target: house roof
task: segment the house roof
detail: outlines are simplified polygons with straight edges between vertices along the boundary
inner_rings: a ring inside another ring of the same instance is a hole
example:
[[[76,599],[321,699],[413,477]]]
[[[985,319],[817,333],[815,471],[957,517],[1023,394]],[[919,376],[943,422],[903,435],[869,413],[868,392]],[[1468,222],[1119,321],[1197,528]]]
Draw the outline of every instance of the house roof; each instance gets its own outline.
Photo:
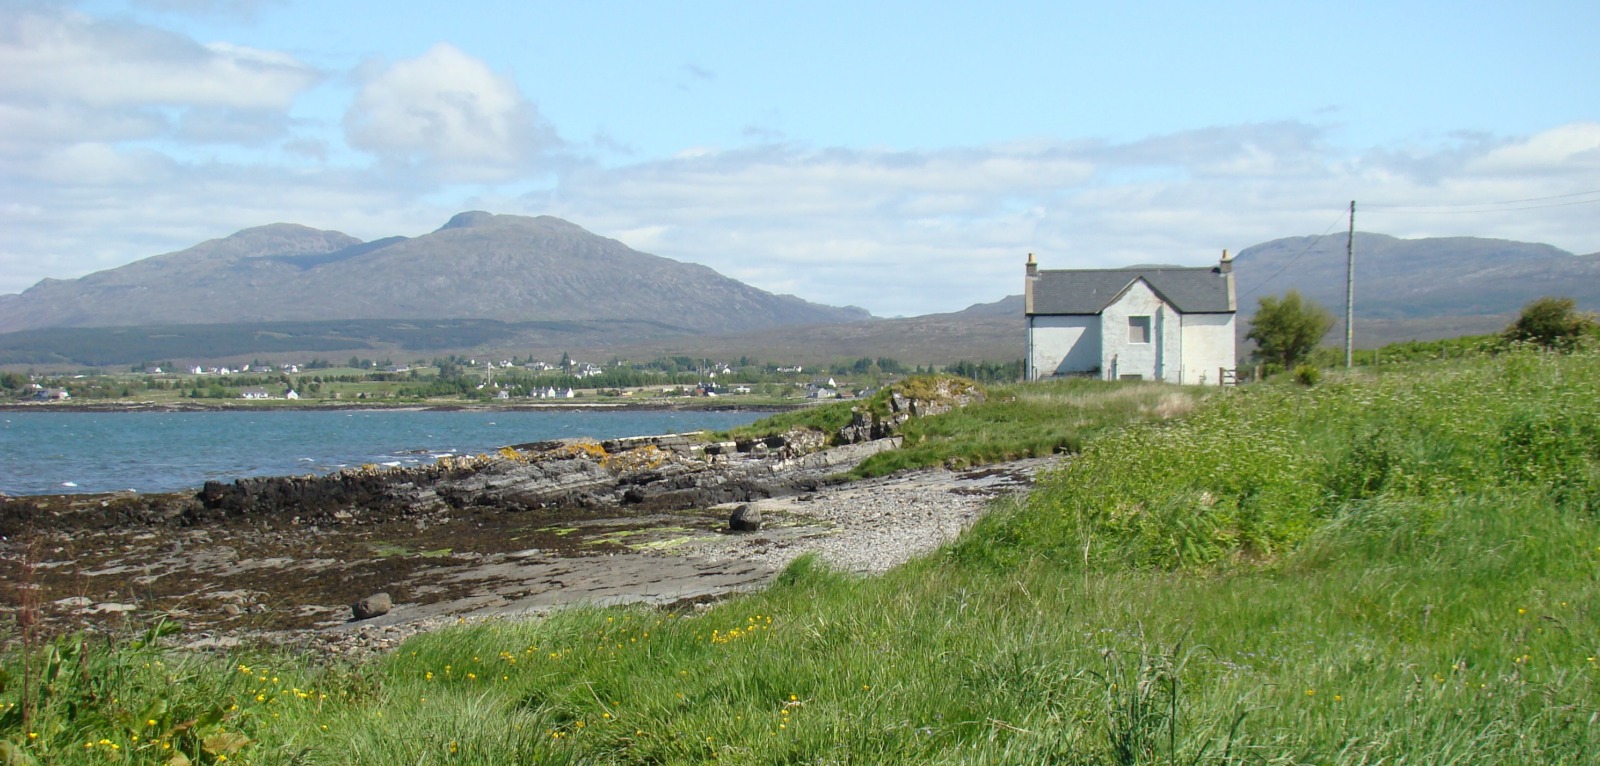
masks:
[[[1101,313],[1136,281],[1142,279],[1162,298],[1182,313],[1228,313],[1237,311],[1232,275],[1216,267],[1152,267],[1144,268],[1100,270],[1040,270],[1033,288],[1033,315],[1089,315]]]

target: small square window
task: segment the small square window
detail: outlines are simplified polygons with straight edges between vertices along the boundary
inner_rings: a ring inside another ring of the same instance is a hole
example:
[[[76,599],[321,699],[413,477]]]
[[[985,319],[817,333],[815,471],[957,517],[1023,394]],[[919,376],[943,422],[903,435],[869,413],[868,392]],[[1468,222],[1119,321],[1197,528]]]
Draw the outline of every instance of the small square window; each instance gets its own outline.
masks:
[[[1151,316],[1130,316],[1128,320],[1129,324],[1129,342],[1141,344],[1150,343]]]

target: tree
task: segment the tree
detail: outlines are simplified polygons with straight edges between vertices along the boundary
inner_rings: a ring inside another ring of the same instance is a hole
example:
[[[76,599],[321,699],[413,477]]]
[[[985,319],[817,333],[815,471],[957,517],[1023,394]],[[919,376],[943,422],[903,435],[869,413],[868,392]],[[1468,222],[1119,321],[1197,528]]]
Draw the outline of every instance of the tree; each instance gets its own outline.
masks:
[[[1596,323],[1593,317],[1576,311],[1573,299],[1546,296],[1529,303],[1522,310],[1519,316],[1501,335],[1508,341],[1534,343],[1548,349],[1570,350],[1575,347],[1580,338],[1595,331]]]
[[[1297,290],[1290,290],[1280,299],[1269,296],[1259,298],[1259,305],[1246,338],[1256,342],[1255,358],[1281,364],[1284,370],[1290,370],[1310,353],[1333,326],[1334,320],[1332,314],[1313,301],[1302,298]]]

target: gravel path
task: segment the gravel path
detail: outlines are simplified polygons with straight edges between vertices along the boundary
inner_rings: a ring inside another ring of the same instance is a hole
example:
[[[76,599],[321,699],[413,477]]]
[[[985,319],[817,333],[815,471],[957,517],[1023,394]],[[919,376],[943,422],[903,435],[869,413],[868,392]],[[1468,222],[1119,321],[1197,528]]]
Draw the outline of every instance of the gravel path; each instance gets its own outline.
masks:
[[[763,528],[755,533],[705,535],[666,550],[653,550],[601,560],[576,560],[595,567],[587,578],[567,575],[567,582],[588,581],[599,587],[565,587],[544,591],[539,598],[467,602],[407,615],[402,609],[386,619],[347,624],[307,634],[261,636],[356,659],[391,649],[411,635],[444,626],[502,619],[523,619],[567,603],[662,603],[726,595],[765,586],[788,562],[813,551],[828,565],[859,574],[881,573],[955,539],[999,499],[1029,487],[1039,473],[1057,464],[1058,458],[1040,458],[960,472],[931,469],[830,487],[811,494],[763,500],[750,504],[764,514]],[[715,509],[726,514],[736,506]]]
[[[992,501],[1030,486],[1036,474],[1056,463],[1058,458],[1040,458],[958,472],[930,469],[832,487],[818,493],[751,502],[767,522],[761,531],[688,545],[676,552],[717,561],[759,561],[778,571],[803,553],[813,552],[833,568],[858,573],[881,573],[955,539],[988,509]]]

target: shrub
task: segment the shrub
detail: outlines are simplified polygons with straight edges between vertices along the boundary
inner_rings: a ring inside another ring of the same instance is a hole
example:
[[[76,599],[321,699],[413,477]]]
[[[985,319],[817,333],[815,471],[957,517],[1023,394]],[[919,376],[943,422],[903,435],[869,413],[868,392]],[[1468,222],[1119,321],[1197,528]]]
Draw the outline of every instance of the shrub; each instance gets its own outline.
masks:
[[[1502,334],[1507,341],[1532,343],[1548,349],[1572,350],[1582,338],[1595,332],[1596,322],[1593,317],[1576,311],[1573,299],[1546,296],[1525,305],[1517,319]]]

